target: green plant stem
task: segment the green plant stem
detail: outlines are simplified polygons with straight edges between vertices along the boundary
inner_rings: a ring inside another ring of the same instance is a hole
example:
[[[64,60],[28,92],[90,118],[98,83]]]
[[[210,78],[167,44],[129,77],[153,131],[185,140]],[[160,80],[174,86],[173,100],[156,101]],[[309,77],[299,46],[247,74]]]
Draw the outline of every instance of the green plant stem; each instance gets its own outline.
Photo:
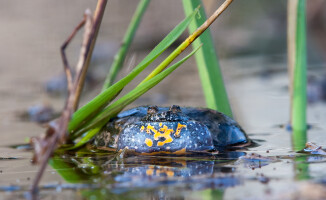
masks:
[[[289,20],[290,19],[294,20],[288,22],[290,27],[294,27],[292,31],[289,29],[288,35],[289,34],[288,38],[293,38],[294,45],[289,43],[289,48],[294,52],[289,52],[289,63],[293,66],[290,66],[290,73],[292,73],[290,76],[292,86],[290,88],[292,89],[291,96],[291,119],[292,129],[294,130],[294,134],[299,133],[304,135],[299,137],[302,138],[306,133],[307,126],[306,117],[306,107],[307,102],[306,97],[306,87],[307,81],[306,72],[307,68],[306,45],[306,15],[305,0],[289,0]],[[292,15],[294,17],[290,17]]]
[[[227,7],[231,4],[233,0],[226,0],[212,15],[212,16],[202,23],[202,25],[195,30],[194,30],[192,34],[188,36],[188,38],[173,51],[162,63],[145,78],[141,83],[143,83],[147,81],[165,69],[173,60],[191,44],[196,39],[217,19]],[[198,46],[194,47],[197,48]]]
[[[231,117],[232,117],[232,111],[229,102],[226,90],[224,84],[223,77],[220,68],[218,57],[214,46],[214,42],[211,34],[210,29],[208,29],[192,44],[194,48],[198,47],[202,42],[204,45],[195,56],[202,86],[206,101],[207,107],[217,110]],[[183,0],[183,4],[185,15],[189,15],[196,8],[200,5],[201,6],[199,10],[200,17],[195,18],[189,26],[189,32],[195,31],[199,26],[205,22],[206,18],[205,11],[201,3],[201,0]]]
[[[107,76],[103,86],[102,91],[103,91],[112,85],[117,75],[117,74],[122,67],[128,50],[133,40],[135,33],[137,30],[141,20],[147,8],[150,1],[151,0],[141,0],[139,3],[137,8],[132,18],[128,28],[125,34],[120,48],[118,52],[115,56],[108,75]]]

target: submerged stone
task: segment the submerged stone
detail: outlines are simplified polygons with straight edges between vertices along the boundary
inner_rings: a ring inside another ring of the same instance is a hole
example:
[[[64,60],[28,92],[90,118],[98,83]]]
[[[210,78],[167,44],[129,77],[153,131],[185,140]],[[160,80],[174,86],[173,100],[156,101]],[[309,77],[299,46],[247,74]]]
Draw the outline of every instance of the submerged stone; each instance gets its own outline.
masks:
[[[241,127],[233,120],[229,117],[219,112],[210,109],[202,108],[184,107],[174,106],[168,107],[146,106],[141,106],[123,112],[109,122],[98,136],[94,139],[94,146],[101,148],[107,148],[116,150],[129,149],[142,154],[183,154],[191,152],[211,152],[217,149],[224,148],[230,146],[247,145],[251,142]]]

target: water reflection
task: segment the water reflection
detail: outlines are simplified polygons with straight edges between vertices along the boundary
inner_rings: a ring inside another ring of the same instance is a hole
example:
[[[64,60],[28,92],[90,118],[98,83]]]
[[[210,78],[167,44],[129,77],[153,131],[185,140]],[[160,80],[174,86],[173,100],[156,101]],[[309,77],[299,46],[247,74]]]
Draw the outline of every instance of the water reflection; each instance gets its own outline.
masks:
[[[84,155],[80,156],[58,156],[52,159],[50,163],[53,168],[69,183],[86,183],[98,189],[90,191],[86,189],[81,191],[84,197],[89,197],[99,199],[121,195],[125,198],[141,197],[138,195],[144,195],[148,198],[160,199],[164,199],[169,197],[184,199],[184,191],[202,191],[207,196],[219,194],[218,196],[223,196],[223,192],[225,188],[236,186],[243,183],[242,177],[234,175],[236,168],[227,166],[227,164],[232,164],[241,156],[245,156],[244,152],[229,151],[207,157],[160,157],[138,156],[123,158],[119,158],[116,154],[104,155],[98,155],[90,157]]]
[[[296,156],[294,160],[294,165],[295,179],[298,180],[303,180],[308,179],[310,178],[309,173],[309,162],[306,162],[306,156]],[[292,144],[293,150],[297,152],[298,151],[303,150],[307,141],[307,136],[306,131],[303,131],[293,130],[292,135]]]

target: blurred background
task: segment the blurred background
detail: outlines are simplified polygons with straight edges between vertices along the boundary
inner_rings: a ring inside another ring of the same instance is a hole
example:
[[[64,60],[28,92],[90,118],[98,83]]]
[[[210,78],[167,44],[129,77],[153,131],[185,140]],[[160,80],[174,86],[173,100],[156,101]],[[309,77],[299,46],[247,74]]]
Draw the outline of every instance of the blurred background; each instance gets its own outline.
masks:
[[[253,140],[261,145],[249,150],[267,156],[285,156],[282,161],[257,170],[236,165],[236,175],[245,176],[246,184],[225,190],[225,198],[242,198],[263,199],[267,196],[281,191],[282,196],[273,196],[269,199],[285,199],[283,194],[290,192],[303,199],[310,199],[318,188],[308,182],[309,188],[297,187],[294,177],[297,172],[306,172],[300,168],[296,169],[294,161],[289,159],[293,154],[291,147],[291,135],[284,127],[289,121],[290,101],[288,88],[289,80],[287,72],[287,0],[234,0],[227,10],[212,24],[211,29],[228,93],[235,118]],[[31,152],[9,148],[8,145],[26,143],[29,137],[44,133],[45,128],[30,121],[41,122],[56,116],[61,111],[64,104],[66,86],[59,49],[75,27],[82,20],[84,11],[88,8],[94,11],[97,0],[31,0],[27,1],[15,0],[1,0],[0,5],[0,162],[0,186],[17,185],[29,186],[38,168],[30,164]],[[326,0],[307,0],[308,86],[308,121],[314,128],[308,131],[308,140],[325,147],[326,113],[326,33]],[[81,106],[100,93],[104,78],[107,73],[138,3],[136,0],[109,0],[106,9],[95,48],[86,83],[86,87],[81,100]],[[117,79],[125,75],[150,52],[150,50],[184,18],[184,13],[181,0],[151,0],[129,51],[123,68]],[[156,86],[128,107],[152,104],[163,106],[175,105],[206,107],[194,57],[190,58],[187,62]],[[71,66],[75,66],[78,58],[82,37],[81,31],[66,50]],[[320,161],[314,157],[311,162],[317,162],[310,165],[310,174],[315,180],[324,177],[321,183],[325,183],[324,160]],[[178,45],[175,44],[124,90],[122,94],[129,91]],[[49,167],[43,179],[43,183],[63,183],[62,177]],[[203,0],[208,16],[216,10],[223,0]],[[63,190],[62,194],[69,199],[80,199],[78,192]],[[273,180],[269,184],[257,178],[260,172]],[[53,199],[62,199],[59,187],[53,193]],[[9,192],[2,192],[0,199],[12,199]],[[187,37],[188,33],[184,33],[177,43]],[[198,198],[187,192],[191,199]],[[19,194],[20,199],[26,194]],[[306,191],[306,196],[300,195]],[[319,190],[324,192],[326,187]]]
[[[83,0],[57,1],[34,0],[30,1],[9,0],[0,2],[0,132],[1,141],[12,143],[23,140],[23,136],[38,135],[43,129],[33,124],[17,121],[17,116],[26,111],[33,105],[49,105],[57,112],[61,111],[63,105],[65,84],[64,80],[62,63],[59,51],[60,46],[80,21],[86,8],[95,9],[96,1]],[[266,128],[266,124],[286,123],[288,119],[287,67],[286,26],[287,1],[281,0],[235,0],[231,5],[211,27],[226,84],[236,118],[246,127],[253,130],[258,127]],[[99,92],[105,75],[117,50],[138,2],[134,0],[109,0],[97,42],[82,103],[86,102]],[[130,50],[120,77],[127,73],[176,25],[184,18],[184,14],[181,0],[152,0],[145,14]],[[187,106],[205,106],[194,58],[191,58],[173,74],[135,102],[132,106],[148,104],[166,105],[177,104]],[[325,69],[326,42],[325,33],[326,25],[325,0],[315,0],[307,2],[309,80],[312,84],[311,88],[312,102],[322,101],[321,85],[324,79]],[[79,33],[68,48],[67,53],[72,67],[76,64],[81,44],[81,37]],[[220,5],[222,1],[204,0],[205,8],[208,16]],[[142,77],[125,89],[129,91]],[[144,77],[158,61],[141,76]],[[257,123],[261,116],[265,117],[263,122]],[[17,137],[7,134],[13,130]],[[189,34],[185,33],[179,42]],[[275,75],[276,79],[270,79]]]

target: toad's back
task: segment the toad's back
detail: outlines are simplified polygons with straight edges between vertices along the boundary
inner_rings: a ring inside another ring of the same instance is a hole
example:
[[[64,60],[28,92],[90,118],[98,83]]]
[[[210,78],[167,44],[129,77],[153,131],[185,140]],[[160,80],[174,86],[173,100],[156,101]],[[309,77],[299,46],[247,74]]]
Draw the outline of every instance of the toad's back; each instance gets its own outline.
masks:
[[[123,112],[109,122],[104,129],[95,139],[94,144],[98,147],[112,148],[119,150],[127,148],[142,154],[182,154],[188,152],[196,152],[211,151],[228,146],[244,144],[248,144],[249,140],[242,128],[233,120],[227,116],[219,112],[209,109],[187,107],[171,106],[172,107],[141,106]]]

